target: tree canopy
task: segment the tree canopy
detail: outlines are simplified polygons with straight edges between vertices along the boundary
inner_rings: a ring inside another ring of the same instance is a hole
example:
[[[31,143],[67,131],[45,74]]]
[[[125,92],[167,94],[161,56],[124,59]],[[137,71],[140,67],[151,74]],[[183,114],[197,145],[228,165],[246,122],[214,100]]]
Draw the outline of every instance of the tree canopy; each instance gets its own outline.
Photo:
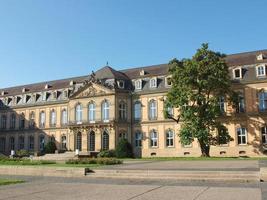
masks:
[[[219,104],[223,97],[224,101],[232,102],[235,106],[235,94],[231,89],[231,81],[229,75],[228,67],[225,61],[225,55],[218,52],[213,51],[208,48],[208,44],[202,44],[201,48],[197,50],[194,56],[190,59],[184,59],[180,60],[174,59],[169,63],[172,83],[172,87],[167,94],[167,99],[165,103],[165,115],[179,123],[181,122],[181,128],[179,132],[180,142],[185,145],[191,144],[196,138],[200,144],[202,156],[209,156],[210,146],[229,142],[231,139],[225,126],[221,123],[219,119],[222,114],[222,110]],[[167,108],[170,107],[177,108],[179,112],[179,116],[173,116],[167,113]]]

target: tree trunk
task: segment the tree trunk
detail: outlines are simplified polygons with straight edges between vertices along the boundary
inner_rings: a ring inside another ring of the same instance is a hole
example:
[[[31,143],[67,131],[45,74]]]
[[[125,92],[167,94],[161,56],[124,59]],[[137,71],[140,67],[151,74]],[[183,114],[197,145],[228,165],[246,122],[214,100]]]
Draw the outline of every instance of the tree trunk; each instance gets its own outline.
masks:
[[[201,154],[202,152],[201,157],[210,157],[210,153],[209,155],[210,151],[210,145],[205,144],[203,141],[199,140],[199,142],[201,149]]]

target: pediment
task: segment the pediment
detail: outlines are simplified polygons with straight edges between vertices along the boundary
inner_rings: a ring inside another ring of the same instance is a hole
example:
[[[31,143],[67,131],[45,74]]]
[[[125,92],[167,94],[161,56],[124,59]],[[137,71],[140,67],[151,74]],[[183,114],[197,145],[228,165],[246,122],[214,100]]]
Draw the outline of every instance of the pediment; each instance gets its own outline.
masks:
[[[81,88],[76,92],[73,94],[72,98],[78,98],[87,97],[98,96],[108,94],[114,93],[114,91],[110,89],[95,83],[88,83],[88,84]]]

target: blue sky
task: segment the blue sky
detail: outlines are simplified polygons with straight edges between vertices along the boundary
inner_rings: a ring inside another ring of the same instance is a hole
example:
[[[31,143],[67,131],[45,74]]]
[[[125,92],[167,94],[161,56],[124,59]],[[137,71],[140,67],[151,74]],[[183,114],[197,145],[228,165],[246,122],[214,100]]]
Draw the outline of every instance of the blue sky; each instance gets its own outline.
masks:
[[[95,71],[109,62],[109,65],[117,69],[166,63],[174,57],[178,58],[191,57],[202,42],[208,42],[211,48],[226,54],[263,49],[267,49],[267,11],[267,1],[261,0],[254,1],[248,0],[198,0],[76,0],[0,0],[0,88],[49,80],[59,79],[88,74],[93,70]]]

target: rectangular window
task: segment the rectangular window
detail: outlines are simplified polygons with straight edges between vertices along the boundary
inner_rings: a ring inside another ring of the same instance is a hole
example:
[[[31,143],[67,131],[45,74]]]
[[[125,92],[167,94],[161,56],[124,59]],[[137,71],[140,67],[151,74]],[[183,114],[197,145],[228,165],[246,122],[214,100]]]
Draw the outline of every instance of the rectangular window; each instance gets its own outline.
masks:
[[[138,147],[142,147],[142,133],[140,132],[136,132],[135,135],[135,146]]]
[[[157,86],[157,78],[154,78],[150,79],[150,88],[156,88]]]
[[[219,107],[221,112],[224,113],[225,111],[225,99],[223,96],[219,98]]]
[[[263,65],[259,65],[261,66],[257,66],[256,69],[256,73],[258,77],[263,76],[267,75],[266,74],[266,67]]]
[[[142,80],[136,80],[135,83],[135,89],[139,90],[142,89]]]
[[[258,96],[259,96],[259,111],[262,111],[260,112],[265,111],[266,111],[267,107],[267,92],[260,92]]]
[[[246,128],[237,128],[237,133],[238,141],[238,145],[246,145],[247,143],[247,133]]]
[[[158,145],[158,139],[157,132],[156,131],[152,131],[150,135],[150,146],[153,147],[157,147]]]
[[[233,75],[234,79],[241,79],[242,77],[242,69],[240,68],[235,69],[233,71]]]
[[[237,113],[241,113],[245,112],[245,100],[243,95],[239,95],[238,100],[238,106],[236,110]]]
[[[168,130],[166,133],[166,146],[169,147],[173,147],[174,145],[174,134],[172,130]]]

